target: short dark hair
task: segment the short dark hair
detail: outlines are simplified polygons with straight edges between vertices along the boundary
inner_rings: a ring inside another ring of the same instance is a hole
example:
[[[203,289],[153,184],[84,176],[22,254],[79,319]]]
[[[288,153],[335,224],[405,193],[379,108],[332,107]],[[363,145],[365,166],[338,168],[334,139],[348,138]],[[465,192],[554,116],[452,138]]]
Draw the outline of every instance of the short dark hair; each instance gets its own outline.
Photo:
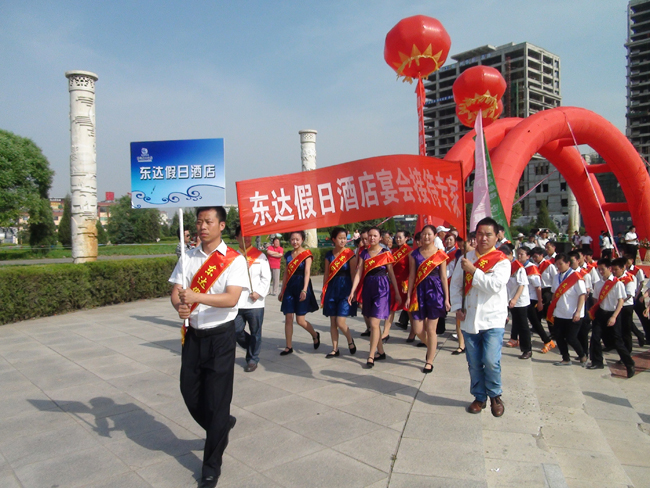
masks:
[[[453,238],[455,243],[457,241],[456,236],[456,235],[450,232],[446,234],[445,239],[446,240],[448,238]]]
[[[590,248],[583,248],[583,250],[581,252],[584,254],[582,255],[593,256],[593,250]]]
[[[557,242],[552,240],[550,240],[545,244],[553,246],[555,248],[557,248]]]
[[[510,245],[506,243],[504,243],[499,247],[499,251],[500,251],[509,256],[513,255],[513,247]]]
[[[224,207],[222,206],[209,206],[205,207],[201,207],[197,208],[196,213],[197,219],[201,212],[212,210],[215,210],[217,217],[218,221],[221,222],[225,222],[226,220],[227,214]]]
[[[561,261],[568,264],[570,263],[569,257],[567,254],[563,253],[558,253],[555,258],[555,261]]]
[[[290,232],[290,236],[294,234],[299,234],[301,237],[303,242],[305,241],[306,237],[305,232],[302,230],[298,230],[300,231],[294,231]]]
[[[180,231],[180,227],[179,226],[177,233],[178,238],[180,239],[181,237]],[[191,236],[191,232],[188,228],[184,228],[184,232],[189,232],[190,234],[190,238]]]
[[[568,253],[568,257],[570,258],[572,257],[579,260],[580,258],[580,252],[576,250],[573,250]]]
[[[498,228],[499,224],[493,219],[489,217],[485,217],[478,222],[476,228],[477,229],[481,226],[490,226],[492,227],[495,234],[498,232]]]
[[[239,237],[241,234],[241,225],[237,225],[235,231],[235,237]]]
[[[540,255],[544,256],[545,255],[545,251],[543,248],[539,247],[535,247],[531,250],[530,254],[531,256],[534,255]]]
[[[436,233],[436,229],[431,225],[425,225],[422,229],[420,233],[427,229],[427,228],[431,230],[435,237]]]
[[[421,232],[416,232],[414,235],[413,239],[416,241],[419,241],[421,236]]]
[[[522,246],[517,249],[517,252],[522,251],[527,255],[530,256],[531,254],[531,252],[529,248],[525,246]]]
[[[373,226],[371,228],[370,226],[367,230],[368,234],[371,230],[376,230],[381,237],[382,235],[382,231],[379,227]]]
[[[505,231],[505,229],[502,225],[498,224],[497,231]]]
[[[626,260],[632,260],[634,263],[636,260],[636,256],[632,255],[633,254],[628,254],[626,253],[624,257],[625,257]]]
[[[337,238],[340,233],[345,233],[347,238],[347,232],[345,228],[341,227],[335,227],[335,228],[331,230],[330,235],[331,240],[333,240]]]
[[[610,259],[606,258],[602,258],[598,260],[597,263],[598,266],[603,265],[608,268],[611,268],[612,265],[612,261]]]
[[[627,263],[627,259],[625,258],[617,258],[611,261],[611,266],[615,266],[622,269],[625,269]]]

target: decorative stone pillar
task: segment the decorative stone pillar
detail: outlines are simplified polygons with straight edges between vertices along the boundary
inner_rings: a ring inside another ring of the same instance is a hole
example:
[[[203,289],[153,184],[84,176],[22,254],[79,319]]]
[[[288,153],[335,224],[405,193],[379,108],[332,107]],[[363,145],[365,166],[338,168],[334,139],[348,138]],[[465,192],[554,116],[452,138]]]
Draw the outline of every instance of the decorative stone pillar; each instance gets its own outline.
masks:
[[[99,79],[96,74],[85,71],[69,71],[64,74],[69,81],[71,146],[70,161],[71,191],[71,213],[72,255],[74,264],[97,260],[97,238],[96,231],[97,209],[96,156],[95,110],[95,82]]]
[[[570,239],[574,232],[580,230],[580,218],[579,207],[575,196],[570,187],[569,186],[567,190],[568,196],[568,232],[567,230]]]
[[[316,130],[299,130],[301,149],[302,171],[310,171],[316,169]],[[305,242],[305,247],[316,248],[318,247],[317,229],[304,229],[306,237]]]

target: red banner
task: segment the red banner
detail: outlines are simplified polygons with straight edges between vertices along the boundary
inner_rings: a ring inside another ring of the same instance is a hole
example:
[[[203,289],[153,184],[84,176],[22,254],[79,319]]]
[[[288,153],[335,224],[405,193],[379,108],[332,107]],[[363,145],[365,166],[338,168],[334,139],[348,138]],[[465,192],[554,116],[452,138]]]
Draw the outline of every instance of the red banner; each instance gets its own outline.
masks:
[[[244,235],[250,236],[332,226],[404,214],[428,214],[445,220],[459,229],[464,229],[465,211],[463,178],[461,164],[430,157],[410,155],[395,155],[370,158],[305,172],[236,182],[241,226]]]

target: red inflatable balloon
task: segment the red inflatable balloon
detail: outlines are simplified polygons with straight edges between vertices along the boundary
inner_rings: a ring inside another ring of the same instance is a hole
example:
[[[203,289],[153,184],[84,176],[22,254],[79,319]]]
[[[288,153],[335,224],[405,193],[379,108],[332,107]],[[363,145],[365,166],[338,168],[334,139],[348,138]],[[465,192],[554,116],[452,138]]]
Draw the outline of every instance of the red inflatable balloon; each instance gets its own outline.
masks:
[[[404,77],[404,81],[410,82],[419,77],[425,78],[440,68],[445,62],[449,52],[451,44],[450,37],[442,25],[437,19],[421,15],[401,19],[388,33],[385,40],[384,57],[388,65],[397,72],[398,77]]]
[[[456,112],[460,121],[466,126],[473,127],[479,110],[482,110],[482,118],[484,127],[497,120],[503,111],[503,105],[500,101],[506,90],[506,83],[500,72],[494,68],[482,65],[467,69],[457,78],[452,87],[453,94],[456,105]]]

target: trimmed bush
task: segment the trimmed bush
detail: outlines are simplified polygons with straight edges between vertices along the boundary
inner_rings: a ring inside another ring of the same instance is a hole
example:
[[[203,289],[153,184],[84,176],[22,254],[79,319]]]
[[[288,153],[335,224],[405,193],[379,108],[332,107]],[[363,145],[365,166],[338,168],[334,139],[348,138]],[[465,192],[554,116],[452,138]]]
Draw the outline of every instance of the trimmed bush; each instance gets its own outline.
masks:
[[[4,324],[33,318],[51,316],[78,310],[144,299],[168,296],[171,291],[171,284],[167,281],[177,261],[176,257],[133,259],[76,264],[64,264],[21,266],[0,268],[0,324]]]

